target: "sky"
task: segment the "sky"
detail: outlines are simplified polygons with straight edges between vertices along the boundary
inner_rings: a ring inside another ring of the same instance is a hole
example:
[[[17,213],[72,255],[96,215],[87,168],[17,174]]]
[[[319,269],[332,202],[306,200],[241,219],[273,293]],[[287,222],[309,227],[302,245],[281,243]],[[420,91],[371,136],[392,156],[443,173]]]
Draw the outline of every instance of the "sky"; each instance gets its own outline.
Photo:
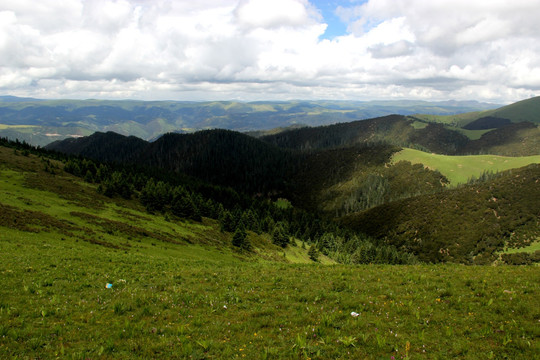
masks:
[[[189,0],[0,0],[0,94],[41,98],[173,100],[238,100],[242,101],[312,99],[343,100],[384,100],[413,99],[433,101],[446,100],[473,100],[500,103],[508,103],[540,95],[540,0]]]

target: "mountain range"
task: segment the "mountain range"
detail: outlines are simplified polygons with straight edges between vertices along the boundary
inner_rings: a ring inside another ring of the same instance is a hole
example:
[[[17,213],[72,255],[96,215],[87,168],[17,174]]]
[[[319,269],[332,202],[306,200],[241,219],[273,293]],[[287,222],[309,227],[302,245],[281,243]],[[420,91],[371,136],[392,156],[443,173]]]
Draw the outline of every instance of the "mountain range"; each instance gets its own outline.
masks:
[[[199,130],[220,128],[244,132],[295,126],[315,126],[366,119],[394,114],[410,115],[417,114],[451,115],[466,112],[496,109],[499,105],[469,101],[428,102],[424,101],[298,101],[276,102],[252,102],[248,103],[231,101],[209,102],[153,101],[62,100],[45,100],[4,96],[0,100],[0,136],[6,137],[42,146],[56,140],[89,135],[96,131],[106,132],[112,131],[125,135],[133,135],[146,140],[151,140],[167,132],[193,132]]]

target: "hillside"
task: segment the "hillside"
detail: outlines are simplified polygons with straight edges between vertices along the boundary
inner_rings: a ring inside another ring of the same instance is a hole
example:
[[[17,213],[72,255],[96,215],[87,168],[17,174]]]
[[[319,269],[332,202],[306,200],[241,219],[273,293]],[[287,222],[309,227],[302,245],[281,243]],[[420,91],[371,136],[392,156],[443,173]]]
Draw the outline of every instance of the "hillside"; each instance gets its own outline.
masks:
[[[445,261],[481,264],[493,262],[505,247],[523,247],[537,240],[540,236],[540,165],[536,164],[523,168],[510,170],[502,173],[491,180],[463,186],[450,190],[389,203],[343,218],[343,224],[370,235],[385,243],[416,254],[424,261],[433,262]]]
[[[491,110],[486,110],[485,114],[496,118],[509,119],[514,123],[523,122],[531,122],[537,125],[540,125],[540,97],[535,97],[523,100],[503,107]]]
[[[402,161],[392,164],[391,159],[400,148],[393,146],[380,144],[367,146],[355,146],[344,148],[322,150],[307,154],[303,163],[293,180],[299,184],[298,191],[291,195],[293,202],[307,208],[321,212],[334,217],[369,208],[391,201],[417,195],[442,191],[445,187],[448,180],[440,173],[406,161]]]
[[[26,141],[34,145],[43,146],[53,141],[76,135],[88,135],[96,131],[104,132],[111,131],[128,136],[132,135],[147,140],[153,139],[166,132],[192,132],[198,130],[220,128],[242,131],[264,130],[301,124],[315,126],[376,117],[397,113],[405,115],[422,112],[434,114],[454,114],[468,111],[492,109],[495,105],[475,102],[440,102],[406,101],[367,102],[333,101],[252,102],[246,103],[229,101],[213,102],[139,101],[79,100],[45,100],[10,97],[0,97],[0,124],[5,127],[0,129],[0,136]]]
[[[427,121],[441,123],[464,128],[477,128],[480,126],[485,129],[491,129],[498,128],[509,121],[513,123],[528,122],[532,123],[536,125],[540,125],[540,97],[533,97],[518,102],[494,109],[487,109],[482,111],[464,112],[466,113],[448,115],[432,114],[415,114],[414,117]]]
[[[392,163],[391,156],[401,148],[391,144],[407,143],[416,147],[442,153],[462,153],[478,145],[503,143],[501,153],[506,154],[512,148],[507,140],[513,138],[512,132],[500,130],[501,136],[496,136],[495,131],[486,134],[477,140],[470,140],[457,132],[446,129],[441,124],[426,124],[422,126],[410,118],[396,115],[387,117],[321,127],[296,129],[257,139],[235,132],[223,130],[211,130],[188,134],[168,134],[151,143],[138,139],[111,133],[98,133],[86,138],[72,139],[52,144],[47,148],[88,157],[101,161],[112,161],[162,169],[197,178],[214,184],[233,187],[238,191],[266,196],[287,198],[296,206],[313,211],[320,211],[332,216],[340,216],[400,199],[444,190],[449,180],[453,184],[463,183],[472,177],[480,177],[485,173],[519,167],[537,161],[535,156],[506,159],[500,166],[490,166],[490,160],[478,155],[462,157],[438,156],[416,150],[417,157],[397,157]],[[520,141],[516,146],[536,143],[532,141]],[[531,147],[525,153],[532,152]],[[416,165],[421,163],[428,167]]]
[[[531,123],[523,122],[509,125],[496,129],[470,130],[452,127],[437,123],[423,121],[416,117],[409,117],[398,115],[392,115],[384,117],[317,127],[304,128],[288,130],[274,134],[261,137],[262,140],[280,147],[305,151],[309,151],[359,145],[384,143],[402,147],[416,148],[428,152],[450,155],[493,154],[509,156],[523,156],[536,155],[540,153],[540,128]]]
[[[2,140],[0,148],[0,349],[0,358],[105,358],[128,359],[171,358],[326,359],[353,358],[363,359],[398,358],[479,358],[491,354],[506,358],[534,358],[537,353],[537,302],[540,286],[536,267],[429,265],[393,266],[373,265],[322,265],[330,260],[319,253],[320,263],[312,263],[302,243],[283,247],[272,244],[271,234],[247,230],[247,238],[253,249],[247,250],[234,246],[235,233],[221,230],[222,221],[207,217],[195,220],[175,215],[173,206],[166,212],[148,210],[141,200],[148,192],[136,190],[125,198],[116,193],[107,196],[99,187],[109,188],[114,180],[129,180],[134,188],[145,175],[117,167],[123,176],[104,165],[84,159],[70,158]],[[335,232],[337,241],[327,233],[325,243],[352,248],[351,263],[375,262],[391,248],[380,250],[362,240],[342,244],[343,239]],[[259,204],[251,210],[265,209],[279,221],[280,208],[292,219],[294,214],[290,208]],[[182,197],[199,198],[186,187]],[[167,188],[163,181],[157,188]]]
[[[58,184],[62,177],[54,178],[60,174],[70,174],[97,193],[96,198],[105,201],[119,200],[129,203],[138,210],[143,209],[151,215],[160,214],[170,221],[184,219],[204,223],[210,221],[222,232],[230,233],[225,238],[232,242],[233,247],[257,258],[262,243],[262,253],[267,254],[267,243],[276,250],[283,251],[288,258],[306,259],[308,247],[312,247],[316,254],[322,254],[320,260],[352,263],[351,254],[360,247],[371,250],[371,256],[362,260],[356,259],[357,263],[374,262],[381,263],[407,263],[416,261],[413,257],[386,246],[375,246],[371,239],[338,226],[333,221],[314,212],[310,212],[293,206],[286,200],[273,201],[259,194],[246,194],[251,185],[243,182],[236,187],[242,191],[209,183],[182,173],[176,173],[156,166],[146,167],[141,164],[120,163],[108,164],[80,157],[68,157],[56,152],[52,153],[23,144],[3,141],[6,146],[14,148],[14,156],[10,156],[9,151],[5,154],[6,163],[32,158],[32,154],[39,155],[43,162],[31,161],[33,172],[40,172],[39,183],[57,186],[60,192],[64,185]],[[50,156],[61,159],[63,163],[51,165]],[[297,245],[303,246],[300,251],[292,249]],[[250,238],[246,237],[250,232],[255,234]],[[239,178],[247,174],[239,173]],[[124,228],[130,225],[119,224]]]

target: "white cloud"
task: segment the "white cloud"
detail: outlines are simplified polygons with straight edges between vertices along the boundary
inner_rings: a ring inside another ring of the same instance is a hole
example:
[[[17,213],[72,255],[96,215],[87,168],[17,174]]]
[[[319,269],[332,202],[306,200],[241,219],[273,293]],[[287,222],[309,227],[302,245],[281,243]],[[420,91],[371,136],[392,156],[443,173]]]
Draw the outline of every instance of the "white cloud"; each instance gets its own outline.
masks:
[[[170,99],[246,99],[334,98],[347,99],[420,98],[445,99],[450,98],[501,101],[514,101],[540,91],[540,30],[536,19],[540,6],[540,0],[489,1],[451,0],[372,0],[357,6],[345,0],[336,11],[348,25],[349,33],[330,40],[321,38],[327,26],[321,12],[307,0],[67,0],[60,2],[52,0],[0,0],[0,93],[41,97],[84,97]]]

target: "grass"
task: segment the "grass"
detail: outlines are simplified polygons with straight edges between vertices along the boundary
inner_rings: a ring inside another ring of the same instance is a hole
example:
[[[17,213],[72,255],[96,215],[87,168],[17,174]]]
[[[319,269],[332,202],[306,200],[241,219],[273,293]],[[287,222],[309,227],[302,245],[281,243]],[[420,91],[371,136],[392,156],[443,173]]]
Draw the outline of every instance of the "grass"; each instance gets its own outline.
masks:
[[[471,140],[477,140],[481,138],[484,134],[494,129],[480,130],[471,130],[460,128],[452,127],[448,127],[449,129],[457,131],[463,134],[469,138]]]
[[[504,253],[512,254],[513,253],[533,253],[537,251],[540,251],[540,238],[538,238],[537,241],[528,246],[519,248],[509,248],[504,251]]]
[[[537,305],[539,285],[538,269],[531,267],[467,267],[454,265],[436,266],[327,266],[245,262],[211,248],[182,247],[183,251],[158,251],[153,248],[122,251],[61,238],[53,233],[28,233],[2,228],[0,239],[0,357],[5,358],[172,358],[323,359],[356,358],[385,359],[408,357],[430,359],[461,358],[534,358],[539,351],[537,322],[540,315]],[[113,284],[111,289],[104,288],[107,283]]]
[[[479,177],[485,172],[492,172],[494,173],[510,169],[522,167],[534,163],[540,163],[540,155],[519,157],[509,157],[493,155],[448,156],[428,153],[412,149],[405,149],[395,154],[392,159],[393,164],[402,161],[408,161],[414,164],[419,163],[432,170],[437,170],[449,179],[450,185],[454,186],[465,183],[473,177]]]
[[[481,111],[479,112],[473,112],[457,114],[449,115],[442,115],[420,114],[415,114],[414,117],[423,120],[423,121],[439,123],[460,127],[466,125],[466,124],[484,116],[488,116],[488,111]]]

